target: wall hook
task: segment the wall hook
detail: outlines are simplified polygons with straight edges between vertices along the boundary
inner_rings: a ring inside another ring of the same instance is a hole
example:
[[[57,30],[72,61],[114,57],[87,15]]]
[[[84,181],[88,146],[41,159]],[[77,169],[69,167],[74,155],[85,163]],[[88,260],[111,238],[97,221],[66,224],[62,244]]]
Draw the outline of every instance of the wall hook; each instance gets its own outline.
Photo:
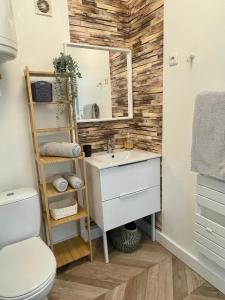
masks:
[[[193,52],[191,52],[188,57],[187,60],[188,63],[192,66],[194,60],[196,56],[197,55]]]

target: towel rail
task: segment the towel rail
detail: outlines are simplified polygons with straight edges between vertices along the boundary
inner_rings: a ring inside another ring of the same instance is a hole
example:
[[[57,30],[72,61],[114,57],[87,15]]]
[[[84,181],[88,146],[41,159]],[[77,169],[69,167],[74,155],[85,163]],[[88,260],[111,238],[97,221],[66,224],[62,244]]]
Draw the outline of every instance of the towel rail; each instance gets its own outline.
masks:
[[[225,214],[225,182],[224,182],[200,175],[198,175],[198,181],[196,198],[197,206],[197,210],[195,214],[194,236],[193,237],[194,243],[199,252],[212,261],[219,265],[225,269],[225,222],[224,218]]]

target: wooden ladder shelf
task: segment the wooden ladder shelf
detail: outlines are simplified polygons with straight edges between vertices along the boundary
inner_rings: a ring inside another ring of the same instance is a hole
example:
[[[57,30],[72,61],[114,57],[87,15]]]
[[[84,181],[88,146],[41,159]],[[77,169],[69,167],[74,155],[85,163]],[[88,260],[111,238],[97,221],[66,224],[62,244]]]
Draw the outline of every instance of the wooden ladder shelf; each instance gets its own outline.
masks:
[[[52,72],[48,72],[30,71],[28,67],[26,67],[24,72],[28,98],[28,104],[32,137],[38,183],[42,201],[42,209],[47,236],[48,243],[55,255],[57,263],[57,268],[84,257],[89,256],[91,261],[93,260],[92,250],[91,235],[89,209],[87,187],[87,181],[84,152],[79,157],[75,158],[40,156],[39,147],[39,137],[43,134],[47,134],[68,133],[69,138],[69,142],[77,142],[77,124],[73,120],[72,116],[73,110],[72,102],[70,100],[70,96],[66,94],[66,101],[62,102],[52,101],[54,102],[34,102],[32,97],[31,82],[31,77],[55,77],[56,75]],[[82,170],[82,174],[84,182],[84,186],[80,189],[74,189],[70,187],[64,192],[60,193],[56,191],[52,184],[46,181],[46,173],[45,166],[69,161],[75,174],[78,163]],[[40,105],[45,105],[63,104],[67,108],[69,127],[49,128],[36,128],[35,108]],[[78,200],[78,192],[82,199],[82,205],[79,205],[77,214],[72,216],[57,220],[54,220],[51,216],[49,210],[49,203],[50,199],[55,198],[56,200],[66,194],[70,195],[74,194]],[[88,242],[84,241],[80,235],[71,239],[58,243],[53,243],[52,230],[56,227],[71,222],[78,221],[78,228],[80,232],[80,220],[85,218],[88,235]]]

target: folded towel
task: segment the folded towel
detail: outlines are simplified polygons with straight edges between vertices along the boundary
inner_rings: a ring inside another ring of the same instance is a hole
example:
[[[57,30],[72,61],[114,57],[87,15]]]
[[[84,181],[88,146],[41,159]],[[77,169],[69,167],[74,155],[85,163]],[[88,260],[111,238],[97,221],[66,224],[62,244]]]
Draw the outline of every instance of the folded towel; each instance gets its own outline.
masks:
[[[68,181],[64,178],[61,176],[56,176],[52,183],[55,188],[58,192],[63,192],[67,190],[68,185]]]
[[[40,146],[40,154],[43,156],[50,156],[69,157],[77,157],[79,156],[81,152],[81,148],[79,144],[75,143],[71,143],[63,142],[62,143],[56,142],[51,142],[49,143],[42,143]]]
[[[199,173],[203,175],[206,175],[220,179],[225,180],[225,92],[205,92],[198,95],[195,106],[193,129],[193,135],[191,159],[191,170]]]
[[[84,184],[82,179],[77,176],[75,175],[77,174],[70,173],[66,173],[62,176],[69,182],[69,184],[72,188],[77,189],[82,188]]]
[[[99,106],[95,103],[91,104],[84,105],[83,112],[83,118],[86,119],[95,119],[99,118],[100,113]]]

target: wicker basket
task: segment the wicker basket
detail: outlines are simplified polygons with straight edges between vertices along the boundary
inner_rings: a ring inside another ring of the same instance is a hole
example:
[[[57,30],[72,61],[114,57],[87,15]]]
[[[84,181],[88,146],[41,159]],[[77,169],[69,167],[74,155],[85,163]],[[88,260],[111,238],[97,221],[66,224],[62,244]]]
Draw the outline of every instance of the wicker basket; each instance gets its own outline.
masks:
[[[76,214],[78,210],[78,205],[76,200],[72,199],[66,199],[55,202],[54,202],[49,205],[50,213],[53,219],[57,220],[63,218]]]
[[[125,253],[130,253],[136,250],[139,246],[141,242],[142,235],[140,231],[137,227],[135,222],[131,222],[123,226],[117,228],[111,231],[111,235],[112,245],[118,250]]]

